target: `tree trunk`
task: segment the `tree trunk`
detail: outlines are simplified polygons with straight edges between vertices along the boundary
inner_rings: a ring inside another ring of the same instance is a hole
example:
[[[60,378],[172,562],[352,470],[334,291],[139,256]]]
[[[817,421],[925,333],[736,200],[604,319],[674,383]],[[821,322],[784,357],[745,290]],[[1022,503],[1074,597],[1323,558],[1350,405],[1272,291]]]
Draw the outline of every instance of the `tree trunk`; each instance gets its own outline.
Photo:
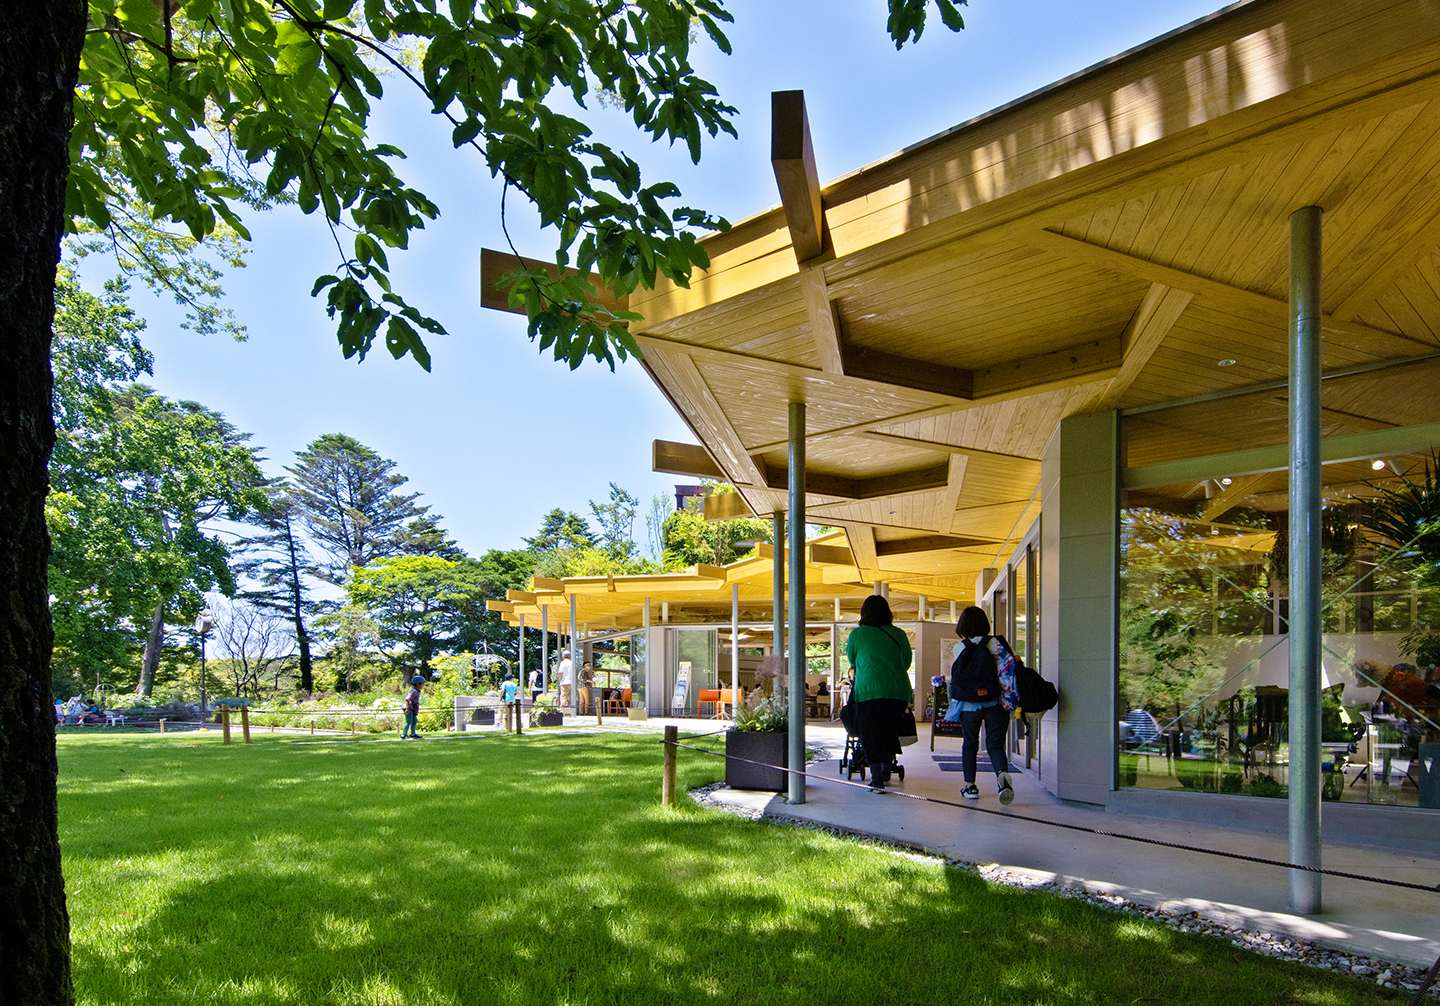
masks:
[[[157,604],[152,620],[152,624],[143,653],[140,674],[136,690],[137,695],[148,698],[152,695],[155,676],[163,644],[165,603]]]
[[[308,696],[314,689],[310,643],[303,616],[303,600],[298,568],[295,555],[292,534],[291,539],[292,614],[300,660],[299,665],[300,679],[299,686]]]
[[[58,838],[55,736],[50,690],[51,632],[47,584],[49,543],[44,514],[48,464],[54,437],[49,359],[55,276],[63,223],[73,96],[87,10],[83,0],[0,3],[0,598],[4,598],[0,627],[0,961],[5,961],[0,1004],[73,1004],[69,932]]]

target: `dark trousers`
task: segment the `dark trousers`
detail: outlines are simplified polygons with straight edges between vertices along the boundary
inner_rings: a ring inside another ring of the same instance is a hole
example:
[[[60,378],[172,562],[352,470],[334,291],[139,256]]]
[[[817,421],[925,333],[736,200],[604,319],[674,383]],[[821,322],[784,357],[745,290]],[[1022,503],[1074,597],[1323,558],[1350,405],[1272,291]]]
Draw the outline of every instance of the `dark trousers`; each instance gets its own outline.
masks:
[[[908,704],[902,699],[873,699],[856,703],[857,729],[860,743],[873,773],[878,767],[881,771],[900,754],[901,749],[898,738],[899,719]]]
[[[960,715],[962,735],[962,761],[964,778],[967,784],[975,782],[976,778],[979,735],[982,724],[985,730],[987,751],[995,772],[1008,771],[1008,760],[1004,745],[1009,715],[999,703],[979,710],[963,711]]]

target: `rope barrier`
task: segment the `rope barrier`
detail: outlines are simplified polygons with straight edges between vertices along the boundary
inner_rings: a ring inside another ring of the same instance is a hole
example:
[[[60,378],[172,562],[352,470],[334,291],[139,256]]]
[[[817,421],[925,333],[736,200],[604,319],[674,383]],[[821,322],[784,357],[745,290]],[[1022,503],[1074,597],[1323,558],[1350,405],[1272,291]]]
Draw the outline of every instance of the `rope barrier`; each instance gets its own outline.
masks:
[[[1265,865],[1297,870],[1329,876],[1440,894],[1440,885],[1431,886],[1358,874],[1266,858],[1172,842],[1007,812],[886,788],[885,793],[907,799],[1047,826],[1105,837]],[[801,769],[793,769],[682,744],[676,746],[702,753],[762,766],[824,782],[870,790],[869,784],[812,775]]]

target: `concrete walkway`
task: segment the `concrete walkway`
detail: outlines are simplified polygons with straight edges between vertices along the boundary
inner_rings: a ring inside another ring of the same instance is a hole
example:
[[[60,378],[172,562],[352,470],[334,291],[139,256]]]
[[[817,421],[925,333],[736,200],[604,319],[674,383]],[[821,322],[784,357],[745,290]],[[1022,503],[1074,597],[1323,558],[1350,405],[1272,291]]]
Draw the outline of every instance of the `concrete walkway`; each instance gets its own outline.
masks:
[[[817,823],[916,846],[951,859],[1024,871],[1040,880],[1116,895],[1143,905],[1197,914],[1228,926],[1306,940],[1354,953],[1427,969],[1440,953],[1440,894],[1332,877],[1322,879],[1324,913],[1307,918],[1288,913],[1288,872],[1280,868],[1058,828],[1020,818],[1025,817],[1282,861],[1288,860],[1286,835],[1117,813],[1062,804],[1025,771],[1014,771],[1015,800],[1007,809],[999,805],[992,775],[978,780],[983,795],[976,805],[959,798],[963,775],[941,767],[958,764],[959,740],[938,739],[934,756],[929,750],[928,725],[920,724],[921,741],[901,756],[907,778],[880,794],[858,783],[849,786],[837,771],[845,734],[837,726],[807,725],[807,742],[831,759],[812,763],[808,774],[806,803],[794,807],[775,794],[721,789],[710,796],[718,802],[772,817]],[[1326,842],[1321,865],[1328,869],[1428,885],[1440,884],[1440,838],[1425,855]],[[928,797],[965,805],[956,808],[913,798]],[[680,732],[695,731],[693,719]]]

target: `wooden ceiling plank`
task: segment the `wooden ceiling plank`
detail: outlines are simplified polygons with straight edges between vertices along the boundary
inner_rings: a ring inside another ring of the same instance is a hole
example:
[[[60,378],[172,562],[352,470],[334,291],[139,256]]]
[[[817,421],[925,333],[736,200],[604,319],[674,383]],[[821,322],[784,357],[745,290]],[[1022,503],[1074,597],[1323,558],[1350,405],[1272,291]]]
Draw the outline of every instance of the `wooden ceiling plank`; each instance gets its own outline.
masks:
[[[939,494],[933,504],[934,518],[916,526],[929,527],[943,534],[949,534],[955,511],[965,482],[969,458],[966,454],[954,454],[950,459],[948,483],[944,491]]]
[[[844,527],[850,550],[855,559],[857,568],[863,578],[876,578],[879,572],[879,565],[874,530],[872,526],[851,524]]]
[[[1236,310],[1278,321],[1282,333],[1288,323],[1288,305],[1285,301],[1224,284],[1177,269],[1071,239],[1050,231],[1039,231],[1034,238],[1036,242],[1057,250],[1069,249],[1070,253],[1135,275],[1226,304]],[[1377,358],[1413,354],[1417,345],[1428,345],[1421,341],[1326,315],[1321,318],[1326,338],[1348,338],[1352,344],[1372,345],[1371,354]]]

